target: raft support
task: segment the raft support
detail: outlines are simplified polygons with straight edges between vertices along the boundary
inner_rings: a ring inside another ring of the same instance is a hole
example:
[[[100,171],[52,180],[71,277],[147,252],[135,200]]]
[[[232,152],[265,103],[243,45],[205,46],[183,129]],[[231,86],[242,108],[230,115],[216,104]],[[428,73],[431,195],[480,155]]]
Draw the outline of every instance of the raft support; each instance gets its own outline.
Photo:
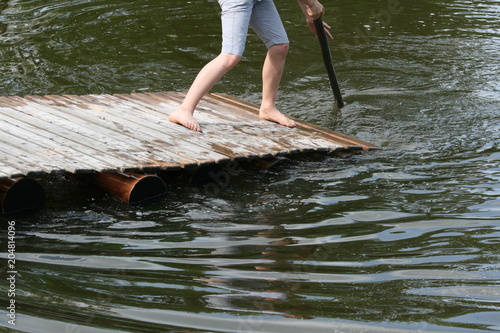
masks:
[[[3,214],[12,214],[27,211],[32,211],[41,208],[45,203],[45,191],[38,181],[28,178],[21,177],[19,178],[0,179],[0,212]]]
[[[168,192],[166,186],[163,180],[159,177],[155,175],[134,173],[99,173],[73,175],[74,177],[83,181],[90,185],[100,189],[126,203],[135,204],[158,197],[165,195]]]

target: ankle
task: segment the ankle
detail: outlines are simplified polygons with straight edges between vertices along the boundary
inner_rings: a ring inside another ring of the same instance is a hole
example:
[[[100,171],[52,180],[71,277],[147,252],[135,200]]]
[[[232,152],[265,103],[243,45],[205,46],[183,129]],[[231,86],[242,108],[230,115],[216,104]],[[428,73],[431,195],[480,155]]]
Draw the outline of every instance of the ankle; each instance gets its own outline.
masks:
[[[194,113],[194,109],[192,108],[187,107],[181,104],[175,111],[175,112],[184,114],[188,114],[193,115]]]
[[[260,112],[266,112],[264,113],[278,111],[275,105],[274,104],[268,105],[264,105],[263,103],[260,108]]]

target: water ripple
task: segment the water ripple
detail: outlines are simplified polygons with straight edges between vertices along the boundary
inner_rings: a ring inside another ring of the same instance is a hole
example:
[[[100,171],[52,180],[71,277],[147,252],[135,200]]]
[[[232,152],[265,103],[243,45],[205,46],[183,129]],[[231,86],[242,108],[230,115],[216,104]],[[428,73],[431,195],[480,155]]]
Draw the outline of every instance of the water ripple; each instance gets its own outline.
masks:
[[[126,206],[105,195],[66,182],[41,179],[47,185],[47,208],[29,217],[16,216],[17,312],[19,329],[28,332],[132,332],[155,331],[217,332],[382,332],[481,332],[499,329],[498,312],[499,246],[500,116],[498,0],[479,3],[465,0],[403,3],[399,11],[386,2],[340,0],[326,12],[336,37],[330,46],[347,106],[339,110],[334,107],[318,44],[306,27],[295,4],[276,1],[292,42],[278,102],[282,112],[379,145],[384,150],[341,158],[330,156],[293,157],[294,161],[284,169],[262,172],[246,169],[213,199],[183,183],[167,182],[174,195],[141,208]],[[0,87],[2,95],[108,93],[142,91],[185,91],[200,68],[220,50],[219,6],[215,0],[197,2],[144,0],[127,2],[111,0],[0,0]],[[266,50],[251,32],[244,60],[214,89],[260,104],[262,58]],[[6,284],[0,285],[1,301],[8,305]],[[10,330],[5,321],[0,321],[1,330]]]

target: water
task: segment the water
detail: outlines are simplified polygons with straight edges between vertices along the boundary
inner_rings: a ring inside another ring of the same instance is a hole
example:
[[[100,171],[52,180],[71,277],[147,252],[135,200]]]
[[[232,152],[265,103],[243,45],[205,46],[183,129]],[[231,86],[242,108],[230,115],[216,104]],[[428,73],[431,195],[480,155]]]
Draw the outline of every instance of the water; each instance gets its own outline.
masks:
[[[331,44],[336,69],[347,105],[340,112],[334,108],[317,41],[309,34],[295,2],[276,1],[292,43],[278,105],[286,113],[384,147],[382,151],[345,158],[315,157],[297,159],[285,168],[269,172],[246,169],[231,178],[228,185],[210,196],[180,179],[168,179],[171,196],[144,206],[128,207],[101,193],[60,176],[40,178],[48,190],[48,206],[33,215],[4,218],[16,222],[16,329],[26,332],[413,332],[477,332],[500,331],[500,240],[500,57],[500,1],[337,1],[328,4],[325,20],[332,25],[336,40]],[[218,8],[215,1],[119,1],[57,0],[4,1],[0,1],[0,95],[118,93],[187,89],[200,67],[219,52]],[[257,38],[250,35],[244,61],[214,89],[259,103],[260,69],[264,51]],[[5,308],[9,301],[7,284],[1,284],[1,331],[12,331]],[[7,243],[2,239],[2,271],[7,272]]]

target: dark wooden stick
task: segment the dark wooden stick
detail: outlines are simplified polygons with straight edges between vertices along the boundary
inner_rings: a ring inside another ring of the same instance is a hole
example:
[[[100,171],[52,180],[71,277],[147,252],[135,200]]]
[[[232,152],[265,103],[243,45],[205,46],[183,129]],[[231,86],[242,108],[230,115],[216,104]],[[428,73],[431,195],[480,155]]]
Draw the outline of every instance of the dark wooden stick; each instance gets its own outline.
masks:
[[[344,104],[339,86],[333,64],[330,50],[322,19],[318,18],[319,19],[314,20],[316,31],[320,44],[322,52],[324,62],[328,75],[337,106],[341,109],[344,105]]]

